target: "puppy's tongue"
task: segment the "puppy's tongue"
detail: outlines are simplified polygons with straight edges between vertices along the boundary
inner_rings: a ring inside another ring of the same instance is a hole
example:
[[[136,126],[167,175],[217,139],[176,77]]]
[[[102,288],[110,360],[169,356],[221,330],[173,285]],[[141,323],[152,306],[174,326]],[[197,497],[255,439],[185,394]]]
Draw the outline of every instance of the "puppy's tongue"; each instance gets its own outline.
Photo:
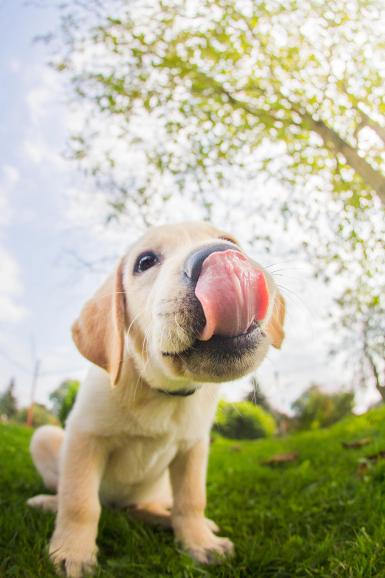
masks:
[[[214,334],[225,336],[235,336],[246,333],[253,321],[265,318],[268,305],[268,293],[265,278],[262,272],[256,267],[240,251],[228,250],[221,252],[215,252],[209,255],[203,263],[201,271],[195,290],[195,294],[202,306],[206,321],[206,325],[199,339],[203,341],[209,340]]]

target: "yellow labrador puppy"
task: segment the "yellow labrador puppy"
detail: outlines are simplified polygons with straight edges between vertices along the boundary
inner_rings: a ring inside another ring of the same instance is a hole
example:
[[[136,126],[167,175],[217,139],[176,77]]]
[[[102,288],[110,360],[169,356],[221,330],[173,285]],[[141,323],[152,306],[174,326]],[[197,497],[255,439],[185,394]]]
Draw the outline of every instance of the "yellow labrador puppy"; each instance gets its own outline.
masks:
[[[85,305],[73,327],[73,337],[78,349],[92,364],[67,423],[65,432],[58,427],[46,426],[36,431],[31,442],[32,457],[48,489],[57,491],[57,495],[37,496],[28,500],[31,506],[57,511],[56,526],[50,544],[50,555],[55,565],[71,577],[78,577],[92,569],[96,562],[96,539],[101,503],[119,506],[149,521],[171,526],[177,539],[196,561],[207,563],[232,552],[234,545],[226,538],[216,536],[217,526],[205,517],[205,482],[210,430],[217,406],[219,383],[241,377],[255,369],[262,361],[270,344],[280,348],[283,337],[284,304],[270,275],[244,253],[232,236],[205,223],[184,223],[177,225],[153,228],[138,241],[120,261],[114,273]]]

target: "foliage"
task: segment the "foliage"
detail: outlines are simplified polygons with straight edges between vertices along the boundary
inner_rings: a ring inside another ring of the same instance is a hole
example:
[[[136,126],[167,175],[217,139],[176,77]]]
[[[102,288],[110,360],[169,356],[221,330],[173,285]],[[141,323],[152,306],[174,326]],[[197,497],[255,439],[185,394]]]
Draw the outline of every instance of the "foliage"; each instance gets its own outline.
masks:
[[[261,407],[247,401],[230,403],[222,400],[219,404],[215,421],[214,429],[224,436],[233,439],[255,439],[265,437],[272,435],[276,432],[276,425],[273,416],[266,411]]]
[[[15,385],[14,380],[11,380],[9,385],[5,392],[0,396],[0,417],[5,416],[8,418],[13,418],[17,411],[17,401],[14,392]]]
[[[324,3],[315,0],[303,1],[203,0],[144,0],[136,1],[112,0],[104,3],[87,2],[64,4],[61,39],[65,40],[54,65],[70,79],[83,122],[78,132],[72,135],[71,155],[108,199],[107,220],[129,215],[130,226],[140,226],[141,221],[152,224],[179,214],[202,216],[232,226],[243,223],[243,238],[262,251],[272,251],[284,258],[302,249],[317,274],[330,283],[339,309],[334,321],[348,360],[354,359],[352,374],[383,384],[384,364],[383,345],[385,310],[384,244],[385,156],[383,40],[382,3],[378,0]]]
[[[348,196],[353,205],[375,192],[385,203],[385,181],[382,158],[385,130],[380,123],[384,113],[383,90],[381,5],[377,0],[354,1],[348,6],[341,0],[327,8],[315,0],[306,3],[294,0],[289,8],[285,2],[260,2],[228,0],[207,0],[198,3],[184,0],[157,0],[138,3],[110,2],[94,11],[88,6],[91,25],[84,29],[81,16],[84,6],[72,13],[72,25],[64,28],[68,51],[57,67],[70,73],[78,95],[95,106],[89,117],[97,110],[96,123],[104,116],[120,126],[128,147],[148,146],[141,122],[150,116],[157,124],[158,138],[150,137],[152,148],[147,157],[151,170],[150,181],[129,183],[146,195],[154,193],[152,177],[157,171],[187,178],[192,173],[201,181],[224,178],[224,167],[236,165],[254,173],[267,168],[276,177],[278,172],[286,182],[300,184],[300,188],[318,172],[333,191]],[[74,156],[84,160],[98,143],[89,142],[95,135],[93,126],[81,131],[74,143]],[[94,166],[100,172],[114,165],[115,153],[109,148],[105,166]],[[256,154],[262,144],[265,151]],[[79,66],[79,53],[83,58]]]
[[[363,474],[358,473],[358,465],[365,462],[365,457],[385,448],[385,407],[358,417],[351,416],[331,428],[300,433],[284,438],[269,438],[253,441],[232,442],[218,436],[211,446],[208,482],[208,515],[221,526],[221,535],[228,535],[235,543],[236,556],[222,565],[203,568],[190,561],[175,545],[171,534],[131,520],[126,512],[103,508],[98,537],[100,569],[98,573],[99,578],[154,577],[199,578],[203,576],[221,578],[282,578],[306,576],[310,578],[381,578],[385,565],[384,534],[385,530],[384,461],[380,460],[367,468]],[[54,515],[26,508],[25,502],[30,496],[46,492],[30,458],[28,448],[31,432],[27,427],[0,426],[0,500],[6,505],[0,518],[0,575],[9,578],[56,578],[46,554],[46,546],[54,525]],[[285,466],[267,467],[262,463],[276,454],[297,451],[300,459]],[[373,439],[371,445],[353,450],[345,450],[340,443],[366,437]]]
[[[49,398],[52,403],[54,412],[58,417],[63,427],[67,418],[75,402],[80,383],[76,380],[66,380],[53,392],[50,394]]]
[[[333,424],[347,416],[351,415],[354,405],[354,392],[327,393],[323,392],[317,385],[313,385],[307,390],[293,403],[292,407],[295,413],[295,420],[298,429],[315,429],[321,427],[327,427]]]
[[[35,403],[33,410],[32,427],[39,427],[46,424],[57,425],[59,424],[57,417],[50,412],[45,406],[41,404]],[[28,408],[21,408],[14,417],[15,421],[25,424],[27,420]]]

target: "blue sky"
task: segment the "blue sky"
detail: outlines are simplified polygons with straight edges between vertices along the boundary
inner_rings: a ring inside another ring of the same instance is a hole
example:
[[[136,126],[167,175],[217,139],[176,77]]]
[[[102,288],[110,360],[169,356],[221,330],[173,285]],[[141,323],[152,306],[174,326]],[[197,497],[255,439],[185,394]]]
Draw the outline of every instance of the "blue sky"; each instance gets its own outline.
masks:
[[[1,313],[0,360],[3,378],[2,389],[10,376],[16,376],[17,392],[24,402],[27,398],[34,355],[42,359],[42,377],[39,381],[38,397],[44,398],[47,391],[56,385],[60,378],[81,373],[84,364],[72,346],[69,336],[69,325],[80,305],[81,284],[76,278],[67,253],[78,245],[87,242],[87,235],[66,217],[65,194],[73,179],[72,169],[61,157],[65,141],[63,106],[59,80],[46,65],[49,55],[45,45],[32,41],[35,36],[50,30],[55,24],[56,11],[10,1],[0,3],[0,28],[2,47],[0,58],[0,103],[2,114],[0,130],[0,183],[2,212],[0,235],[1,249],[8,264],[2,266],[0,288],[3,298]],[[32,352],[32,340],[36,353]]]
[[[23,403],[28,403],[34,358],[39,358],[42,364],[36,395],[38,401],[45,402],[49,393],[66,377],[82,377],[87,365],[73,346],[69,329],[82,304],[96,287],[103,273],[93,273],[79,263],[79,258],[92,261],[106,255],[117,256],[128,242],[130,236],[117,231],[105,229],[99,204],[96,197],[92,203],[79,200],[83,180],[73,164],[63,158],[68,129],[77,121],[65,100],[63,80],[47,66],[50,50],[42,43],[33,42],[34,36],[51,31],[57,23],[56,8],[9,0],[0,2],[0,108],[2,117],[0,127],[0,391],[5,388],[11,377],[15,377],[18,396]],[[344,371],[337,360],[333,362],[326,355],[332,334],[320,312],[328,306],[329,296],[324,288],[310,280],[302,263],[292,263],[286,269],[286,284],[294,296],[288,300],[287,339],[282,353],[272,352],[259,374],[266,393],[275,404],[285,410],[313,378],[332,389],[345,382]],[[373,392],[361,393],[358,401],[362,407],[375,397]],[[232,398],[239,396],[240,386],[226,385],[225,392]]]

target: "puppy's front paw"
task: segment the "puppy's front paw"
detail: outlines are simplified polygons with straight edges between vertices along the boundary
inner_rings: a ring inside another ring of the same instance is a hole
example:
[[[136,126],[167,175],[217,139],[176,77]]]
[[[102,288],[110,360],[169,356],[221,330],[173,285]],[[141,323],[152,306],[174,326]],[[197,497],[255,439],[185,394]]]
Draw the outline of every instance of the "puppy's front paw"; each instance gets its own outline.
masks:
[[[204,543],[199,544],[195,544],[191,547],[186,548],[192,558],[203,564],[217,564],[222,562],[224,558],[232,556],[234,552],[234,545],[228,538],[213,536],[212,539]]]
[[[178,518],[173,520],[174,531],[177,539],[192,558],[203,564],[213,564],[220,563],[225,557],[233,555],[234,547],[231,541],[227,538],[216,536],[210,528],[205,518],[186,517],[178,516]]]
[[[76,537],[72,536],[69,540],[62,539],[54,534],[51,540],[49,548],[49,555],[51,560],[55,567],[57,573],[68,578],[80,578],[92,575],[95,569],[97,562],[97,550],[96,545],[92,546],[86,544],[80,540],[76,544]]]

